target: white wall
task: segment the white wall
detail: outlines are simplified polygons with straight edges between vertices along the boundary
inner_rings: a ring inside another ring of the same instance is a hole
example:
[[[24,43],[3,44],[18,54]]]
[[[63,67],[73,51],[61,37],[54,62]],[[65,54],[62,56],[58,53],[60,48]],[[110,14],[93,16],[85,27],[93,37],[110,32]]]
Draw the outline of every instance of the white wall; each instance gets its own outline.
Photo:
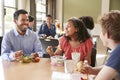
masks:
[[[101,10],[101,14],[103,14],[107,12],[109,12],[110,2],[110,0],[102,0]]]
[[[95,26],[93,30],[91,31],[92,35],[100,35],[101,31],[101,28],[99,24],[95,24]]]
[[[59,19],[62,24],[64,24],[63,21],[64,14],[63,13],[64,9],[63,0],[56,0],[56,18]],[[102,0],[101,9],[101,13],[97,15],[99,16],[99,15],[109,11],[110,1],[111,0]],[[92,31],[91,33],[94,35],[99,35],[101,31],[101,26],[100,28],[99,24],[95,23],[95,27]]]
[[[63,6],[63,0],[56,0],[56,19],[58,19],[62,25],[62,21],[63,17],[62,19],[63,13],[63,8],[62,10]]]
[[[101,9],[101,14],[103,14],[107,12],[109,12],[110,2],[110,0],[102,0]],[[95,27],[92,31],[91,33],[94,35],[100,35],[101,31],[101,29],[100,25],[96,23],[95,26]]]

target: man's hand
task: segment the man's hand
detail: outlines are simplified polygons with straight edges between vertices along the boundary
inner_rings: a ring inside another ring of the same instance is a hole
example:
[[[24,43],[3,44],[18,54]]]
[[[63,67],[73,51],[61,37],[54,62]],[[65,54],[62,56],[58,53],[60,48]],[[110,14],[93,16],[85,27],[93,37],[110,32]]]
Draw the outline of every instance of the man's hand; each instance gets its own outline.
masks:
[[[37,53],[32,53],[31,56],[33,62],[39,62],[40,60],[39,54]]]
[[[16,61],[22,60],[21,59],[23,55],[23,51],[21,50],[14,52],[14,55],[13,55]]]
[[[31,58],[39,57],[38,53],[31,53]]]

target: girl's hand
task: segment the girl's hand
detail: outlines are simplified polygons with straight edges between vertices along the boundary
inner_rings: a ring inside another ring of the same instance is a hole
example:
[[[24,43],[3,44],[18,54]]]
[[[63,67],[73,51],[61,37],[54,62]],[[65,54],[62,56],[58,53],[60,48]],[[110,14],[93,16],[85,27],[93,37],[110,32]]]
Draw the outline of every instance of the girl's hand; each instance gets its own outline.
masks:
[[[48,46],[46,50],[49,55],[52,56],[54,55],[53,48],[52,46]]]

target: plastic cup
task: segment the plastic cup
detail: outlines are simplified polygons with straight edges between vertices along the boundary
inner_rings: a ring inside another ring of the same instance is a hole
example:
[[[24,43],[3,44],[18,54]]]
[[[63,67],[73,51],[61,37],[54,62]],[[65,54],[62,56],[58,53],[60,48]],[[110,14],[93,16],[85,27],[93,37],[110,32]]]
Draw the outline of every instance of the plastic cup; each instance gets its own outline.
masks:
[[[65,73],[72,73],[74,70],[74,61],[72,60],[65,60],[64,63],[64,67]]]
[[[79,62],[80,60],[80,53],[78,52],[72,52],[71,56],[72,54],[72,60],[76,61],[74,62]]]

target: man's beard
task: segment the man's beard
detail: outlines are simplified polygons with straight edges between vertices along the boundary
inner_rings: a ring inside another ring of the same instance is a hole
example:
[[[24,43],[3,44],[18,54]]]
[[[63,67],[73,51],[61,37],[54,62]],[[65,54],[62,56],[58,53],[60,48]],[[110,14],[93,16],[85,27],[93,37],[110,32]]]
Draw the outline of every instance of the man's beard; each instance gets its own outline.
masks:
[[[26,32],[27,28],[25,29],[26,28],[22,29],[21,26],[18,25],[19,30],[22,32]],[[26,26],[28,26],[27,24]]]
[[[26,32],[26,30],[21,30],[22,32]]]

